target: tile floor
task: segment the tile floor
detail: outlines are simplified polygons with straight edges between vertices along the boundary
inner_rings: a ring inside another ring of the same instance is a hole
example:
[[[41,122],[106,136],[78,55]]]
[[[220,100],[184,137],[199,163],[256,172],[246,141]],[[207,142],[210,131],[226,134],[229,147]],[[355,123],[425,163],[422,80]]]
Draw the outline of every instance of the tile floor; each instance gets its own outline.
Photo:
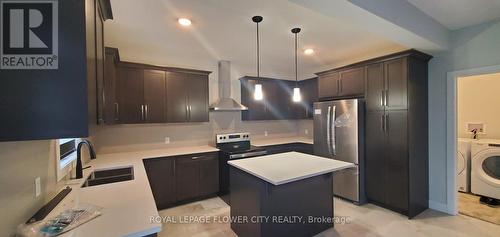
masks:
[[[408,220],[406,217],[371,204],[367,204],[362,206],[357,206],[342,200],[335,199],[335,215],[347,217],[349,222],[345,224],[336,224],[335,227],[325,231],[317,235],[319,237],[367,237],[390,236],[400,237],[401,236],[410,237],[414,236],[431,237],[463,237],[467,236],[482,237],[496,237],[500,236],[500,225],[497,225],[462,215],[452,216],[431,210],[426,211],[412,220]],[[229,206],[224,203],[220,198],[213,198],[160,211],[160,216],[171,218],[166,220],[177,220],[178,223],[165,223],[159,237],[193,236],[202,237],[236,236],[234,232],[230,229],[230,225],[222,219],[229,217]],[[217,218],[218,222],[209,224],[197,223],[181,223],[179,221],[190,222],[182,218],[194,217],[192,216]]]

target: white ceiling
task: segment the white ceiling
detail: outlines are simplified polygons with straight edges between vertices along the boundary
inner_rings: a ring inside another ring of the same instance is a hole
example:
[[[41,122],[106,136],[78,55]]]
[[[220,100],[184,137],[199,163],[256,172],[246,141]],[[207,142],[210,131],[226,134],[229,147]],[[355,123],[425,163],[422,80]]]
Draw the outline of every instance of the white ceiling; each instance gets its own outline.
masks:
[[[265,18],[260,25],[261,33],[261,76],[294,79],[293,54],[294,45],[293,34],[289,31],[294,27],[301,27],[302,31],[299,35],[299,79],[311,77],[316,72],[359,60],[403,50],[402,46],[351,25],[317,13],[285,0],[149,0],[145,1],[129,0],[111,0],[114,19],[106,22],[106,45],[119,48],[121,59],[163,65],[215,70],[218,60],[230,60],[238,75],[255,75],[256,67],[255,23],[250,20],[253,15],[261,15]],[[194,24],[188,28],[179,27],[176,20],[180,17],[189,17]],[[317,52],[312,56],[306,56],[301,51],[309,46]]]
[[[449,29],[454,30],[490,21],[500,17],[500,0],[407,0],[412,4],[431,17]]]

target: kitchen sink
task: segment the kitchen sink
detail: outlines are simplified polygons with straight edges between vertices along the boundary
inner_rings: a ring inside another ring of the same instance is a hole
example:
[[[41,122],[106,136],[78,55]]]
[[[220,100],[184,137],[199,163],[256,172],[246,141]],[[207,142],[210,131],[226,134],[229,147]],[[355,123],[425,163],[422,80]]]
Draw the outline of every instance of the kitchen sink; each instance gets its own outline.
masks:
[[[93,171],[87,179],[83,184],[82,187],[87,187],[100,185],[118,182],[128,181],[134,179],[134,171],[132,166],[128,167],[124,167],[108,169],[98,170]]]

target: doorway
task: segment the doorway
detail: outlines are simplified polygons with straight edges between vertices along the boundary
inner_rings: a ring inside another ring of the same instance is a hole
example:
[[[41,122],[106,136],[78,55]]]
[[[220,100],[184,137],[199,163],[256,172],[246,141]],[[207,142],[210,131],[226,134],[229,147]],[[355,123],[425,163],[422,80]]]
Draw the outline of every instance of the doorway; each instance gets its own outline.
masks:
[[[481,194],[472,191],[471,179],[473,178],[471,172],[473,167],[472,162],[471,144],[478,141],[473,139],[475,133],[478,139],[495,139],[500,140],[500,128],[495,127],[498,120],[494,115],[491,119],[491,105],[495,104],[489,100],[499,100],[496,104],[500,106],[500,96],[493,92],[492,87],[500,88],[500,66],[494,66],[474,69],[458,71],[448,73],[448,78],[447,87],[448,91],[447,106],[447,173],[448,213],[454,215],[463,214],[494,223],[500,224],[500,207],[496,208],[481,204],[479,201]],[[459,171],[461,175],[457,175]],[[499,215],[497,218],[495,214]]]

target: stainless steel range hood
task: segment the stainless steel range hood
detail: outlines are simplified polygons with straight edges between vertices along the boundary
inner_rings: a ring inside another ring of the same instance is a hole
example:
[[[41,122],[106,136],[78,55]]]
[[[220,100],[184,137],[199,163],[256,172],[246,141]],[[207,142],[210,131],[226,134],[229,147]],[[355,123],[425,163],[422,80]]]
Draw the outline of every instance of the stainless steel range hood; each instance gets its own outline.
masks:
[[[214,103],[209,106],[210,111],[237,111],[248,110],[248,108],[234,100],[235,99],[230,98],[231,94],[231,70],[230,61],[219,61],[218,66],[218,73],[219,99]]]

